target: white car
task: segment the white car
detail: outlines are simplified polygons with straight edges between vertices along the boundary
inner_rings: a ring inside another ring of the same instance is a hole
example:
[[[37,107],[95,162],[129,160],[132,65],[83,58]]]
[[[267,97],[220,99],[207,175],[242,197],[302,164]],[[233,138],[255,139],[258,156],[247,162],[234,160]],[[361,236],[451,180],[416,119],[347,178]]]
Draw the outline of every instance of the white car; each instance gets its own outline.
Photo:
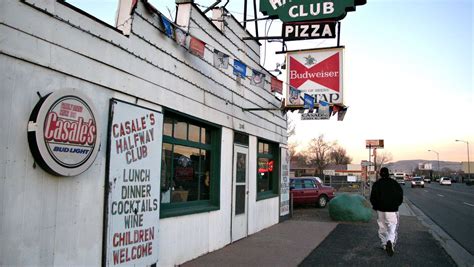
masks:
[[[414,177],[411,181],[411,186],[412,188],[417,187],[425,188],[424,187],[424,179],[423,181],[422,177]]]
[[[447,177],[441,177],[439,181],[439,184],[442,185],[451,185],[451,179]]]

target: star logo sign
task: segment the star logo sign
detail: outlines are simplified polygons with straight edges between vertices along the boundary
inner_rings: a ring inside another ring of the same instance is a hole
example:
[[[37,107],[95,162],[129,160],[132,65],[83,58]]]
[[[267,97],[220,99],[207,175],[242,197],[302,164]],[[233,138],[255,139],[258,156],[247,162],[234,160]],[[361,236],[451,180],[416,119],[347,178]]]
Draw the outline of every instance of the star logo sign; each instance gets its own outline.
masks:
[[[340,66],[339,53],[336,53],[321,61],[315,65],[311,67],[307,67],[293,57],[290,57],[290,73],[289,82],[292,87],[298,88],[306,82],[310,81],[315,83],[326,87],[336,92],[340,92]],[[316,61],[312,56],[312,60]],[[308,59],[310,56],[304,58]]]
[[[306,56],[308,57],[304,57],[305,59],[305,64],[306,66],[310,66],[316,63],[316,59],[314,58],[310,55]]]

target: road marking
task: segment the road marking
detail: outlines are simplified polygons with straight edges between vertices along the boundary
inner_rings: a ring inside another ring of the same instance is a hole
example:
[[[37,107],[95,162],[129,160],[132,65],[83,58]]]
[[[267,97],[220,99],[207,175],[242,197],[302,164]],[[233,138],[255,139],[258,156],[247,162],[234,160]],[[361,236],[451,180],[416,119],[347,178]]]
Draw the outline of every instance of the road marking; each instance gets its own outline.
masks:
[[[443,197],[444,197],[444,195],[438,194],[437,193],[438,196]]]
[[[428,190],[424,190],[424,192],[428,192]]]
[[[464,204],[474,207],[474,204],[470,204],[470,203],[463,202],[463,204]]]

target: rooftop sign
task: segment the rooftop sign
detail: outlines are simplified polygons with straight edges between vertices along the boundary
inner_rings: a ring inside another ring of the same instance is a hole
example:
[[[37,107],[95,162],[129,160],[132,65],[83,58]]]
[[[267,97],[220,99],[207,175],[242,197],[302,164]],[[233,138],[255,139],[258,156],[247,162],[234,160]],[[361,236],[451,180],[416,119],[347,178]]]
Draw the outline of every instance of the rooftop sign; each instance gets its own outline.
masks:
[[[384,148],[384,140],[382,139],[378,139],[374,140],[366,140],[366,148]]]
[[[272,18],[278,18],[284,22],[308,21],[321,20],[342,20],[349,11],[355,11],[357,5],[365,5],[366,0],[302,0],[260,0],[260,12]]]

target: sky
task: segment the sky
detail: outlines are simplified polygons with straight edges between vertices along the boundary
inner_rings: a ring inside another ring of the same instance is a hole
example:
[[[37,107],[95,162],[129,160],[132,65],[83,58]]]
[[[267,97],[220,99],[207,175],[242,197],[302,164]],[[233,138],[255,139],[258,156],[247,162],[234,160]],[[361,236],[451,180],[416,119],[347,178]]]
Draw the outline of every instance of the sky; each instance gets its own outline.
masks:
[[[414,159],[437,160],[437,154],[440,161],[467,161],[467,145],[455,139],[469,141],[471,162],[474,158],[474,106],[473,45],[474,5],[472,0],[368,0],[366,4],[349,13],[341,22],[341,44],[344,48],[344,104],[349,107],[343,122],[334,117],[329,120],[300,121],[300,114],[288,113],[289,119],[296,125],[296,133],[288,141],[298,143],[298,149],[303,149],[311,139],[323,134],[327,141],[335,141],[344,148],[355,164],[368,159],[369,151],[364,147],[367,139],[384,139],[385,149],[377,151],[389,153],[393,156],[393,161]],[[117,0],[74,0],[69,2],[113,25]],[[270,70],[275,69],[277,63],[283,63],[284,55],[274,53],[282,48],[281,43],[262,41],[261,52],[261,65]],[[336,46],[335,39],[316,40],[287,42],[288,50]],[[274,36],[281,35],[281,23],[277,20],[259,22],[259,36]],[[149,0],[157,9],[173,20],[175,15],[175,0]],[[226,7],[239,21],[243,20],[243,0],[230,0]],[[215,2],[208,0],[194,0],[198,5],[206,7]],[[255,33],[253,23],[248,23],[248,32]],[[284,71],[278,78],[285,81],[287,75]],[[253,9],[249,3],[248,14],[253,14]],[[264,17],[258,11],[257,17]],[[225,0],[217,6],[225,4]]]

